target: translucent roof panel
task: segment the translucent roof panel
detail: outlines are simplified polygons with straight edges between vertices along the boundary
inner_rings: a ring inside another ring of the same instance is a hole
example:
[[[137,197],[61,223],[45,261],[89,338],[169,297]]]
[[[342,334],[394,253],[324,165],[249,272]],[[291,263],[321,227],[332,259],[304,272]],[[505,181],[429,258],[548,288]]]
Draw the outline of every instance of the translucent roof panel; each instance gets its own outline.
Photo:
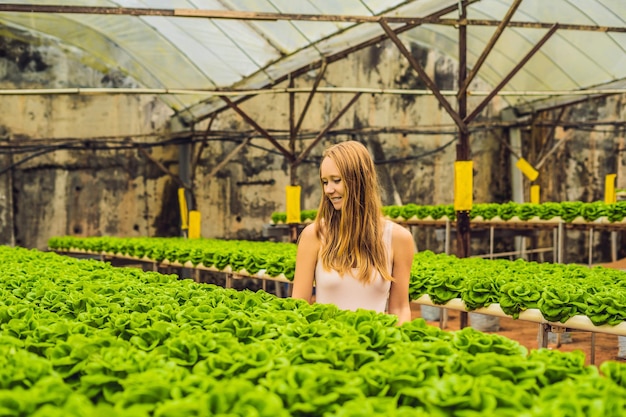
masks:
[[[290,73],[381,36],[385,33],[378,23],[334,20],[289,20],[235,19],[175,16],[56,13],[33,13],[0,11],[0,24],[17,28],[59,43],[67,49],[79,52],[84,62],[102,71],[121,71],[142,88],[199,90],[263,88],[270,86]],[[611,84],[626,79],[626,33],[622,31],[591,31],[590,26],[626,28],[626,0],[523,0],[514,15],[513,22],[584,25],[586,30],[559,29],[507,84],[503,89],[515,91],[570,91]],[[306,15],[361,16],[383,15],[421,18],[451,7],[454,11],[443,17],[458,18],[458,0],[115,0],[28,1],[15,0],[4,4],[139,8],[146,9],[188,10]],[[544,35],[548,28],[507,27],[479,72],[477,76],[492,86],[497,85]],[[425,24],[402,33],[403,42],[416,42],[458,59],[458,30],[451,25]],[[225,104],[210,93],[189,94],[163,94],[162,99],[176,111],[185,110],[185,119],[202,118]],[[481,0],[472,2],[468,9],[468,19],[500,21],[510,8],[513,0]],[[468,66],[472,67],[496,30],[495,26],[472,26],[468,28]],[[68,87],[91,87],[86,84]]]

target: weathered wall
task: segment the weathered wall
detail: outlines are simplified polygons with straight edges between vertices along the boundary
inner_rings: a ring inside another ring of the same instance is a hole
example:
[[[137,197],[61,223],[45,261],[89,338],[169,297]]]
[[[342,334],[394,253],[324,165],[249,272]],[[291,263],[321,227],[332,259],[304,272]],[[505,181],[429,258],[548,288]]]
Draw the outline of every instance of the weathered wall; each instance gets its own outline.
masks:
[[[160,232],[170,234],[173,230],[159,230],[158,217],[173,218],[175,232],[178,224],[177,203],[163,200],[166,190],[175,186],[165,174],[135,149],[123,149],[123,142],[113,143],[108,140],[75,140],[82,137],[117,135],[124,131],[130,136],[151,131],[134,125],[146,104],[144,99],[133,97],[99,97],[87,101],[74,97],[46,97],[54,117],[47,118],[46,112],[32,110],[32,123],[24,124],[19,123],[26,118],[23,108],[32,108],[44,103],[27,103],[33,98],[9,97],[0,104],[2,115],[11,115],[2,121],[7,130],[15,133],[10,142],[30,141],[35,150],[5,158],[7,166],[10,162],[15,166],[11,176],[4,174],[2,180],[12,192],[12,219],[5,216],[5,224],[13,222],[14,244],[45,249],[49,236],[70,234],[81,235],[154,235]],[[156,159],[176,159],[175,149],[157,147],[149,150]],[[132,138],[134,142],[159,141],[158,136]],[[70,109],[80,101],[81,109],[79,116]],[[71,134],[72,140],[65,140],[58,136],[58,129],[64,134]],[[112,118],[109,108],[126,115]],[[97,149],[101,146],[112,146],[118,148],[110,150]],[[69,143],[75,149],[65,150]],[[27,159],[34,154],[39,154],[35,158]],[[30,137],[43,138],[31,141]]]
[[[166,130],[172,112],[153,97],[139,96],[104,96],[27,95],[23,96],[4,96],[0,102],[0,139],[5,150],[12,145],[28,145],[29,149],[16,147],[11,154],[0,154],[0,243],[46,249],[48,237],[69,234],[82,236],[101,235],[137,236],[176,233],[179,221],[176,200],[167,201],[162,197],[176,187],[164,174],[135,149],[123,149],[132,142],[151,143],[160,141],[159,132]],[[81,64],[80,57],[50,45],[34,46],[20,39],[24,34],[0,38],[0,88],[104,87],[133,85],[133,81],[113,72],[105,74]],[[159,160],[177,160],[175,149],[157,147],[146,150]],[[104,150],[99,147],[112,147],[116,149]]]
[[[626,121],[626,95],[616,95],[603,98],[585,101],[569,107],[561,114],[561,110],[554,110],[541,115],[536,124],[558,121],[559,126],[554,130],[554,134],[550,136],[552,128],[548,126],[531,129],[525,132],[529,152],[528,157],[531,162],[538,161],[547,149],[557,149],[545,161],[540,170],[540,174],[536,182],[541,188],[541,201],[580,201],[585,202],[604,201],[605,177],[609,174],[617,174],[616,188],[626,189],[626,134],[624,127],[613,123]],[[588,263],[589,243],[589,232],[569,229],[566,233],[565,256],[567,262]],[[610,261],[611,233],[595,230],[592,246],[592,263]],[[618,243],[626,241],[626,234],[622,232],[617,235],[617,257],[626,257],[626,248]]]

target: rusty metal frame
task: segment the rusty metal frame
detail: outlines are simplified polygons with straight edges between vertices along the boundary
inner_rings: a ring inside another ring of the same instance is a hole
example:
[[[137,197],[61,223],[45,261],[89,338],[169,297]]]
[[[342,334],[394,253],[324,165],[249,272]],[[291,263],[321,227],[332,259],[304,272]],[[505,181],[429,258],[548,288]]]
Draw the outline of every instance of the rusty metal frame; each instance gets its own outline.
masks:
[[[325,57],[317,61],[312,62],[285,75],[277,78],[265,85],[265,88],[270,88],[288,80],[290,78],[295,78],[312,70],[320,68],[323,65],[339,61],[352,53],[386,40],[389,36],[386,34],[382,34],[346,49]],[[398,28],[392,29],[395,34],[399,34],[405,32],[421,25],[427,22],[436,20],[446,14],[457,10],[458,5],[453,5],[440,10],[416,22],[407,23]],[[201,121],[215,114],[224,111],[227,107],[213,110],[205,115],[197,118],[196,121]],[[460,3],[466,6],[481,0],[462,0]],[[234,102],[240,103],[250,97],[246,97]]]
[[[219,96],[226,104],[238,114],[251,126],[256,130],[264,137],[272,143],[288,160],[293,161],[294,155],[286,149],[273,137],[263,128],[257,123],[233,102],[229,98],[225,96]]]
[[[0,12],[42,13],[57,14],[87,14],[110,15],[150,16],[223,19],[234,20],[273,21],[287,20],[296,21],[329,22],[376,23],[383,19],[390,23],[401,23],[409,25],[434,24],[453,26],[457,27],[462,25],[477,26],[501,26],[501,20],[479,19],[444,19],[439,17],[459,8],[460,3],[465,6],[481,0],[464,0],[457,5],[449,6],[446,12],[420,18],[416,17],[391,16],[348,15],[312,14],[253,12],[226,10],[221,10],[144,8],[108,7],[68,5],[38,4],[32,5],[16,3],[10,3],[0,4]],[[561,24],[561,28],[565,30],[575,30],[626,33],[626,28],[613,26],[586,25],[574,24]],[[511,21],[507,26],[526,28],[550,28],[555,23],[519,21]]]
[[[456,111],[452,107],[446,98],[442,95],[440,90],[437,86],[431,79],[421,65],[415,58],[389,26],[385,20],[381,20],[380,24],[383,29],[390,39],[397,47],[401,53],[408,61],[412,68],[417,72],[419,76],[426,85],[433,93],[441,105],[455,122],[461,131],[467,131],[468,129],[466,124]]]
[[[313,98],[322,79],[324,75],[327,68],[327,62],[323,60],[320,70],[319,70],[310,92],[305,103],[298,120],[294,128],[293,135],[296,136],[300,129],[304,118],[309,108]]]
[[[137,147],[139,152],[147,159],[154,164],[163,172],[170,177],[181,187],[189,191],[189,188],[180,177],[172,172],[165,166],[159,161],[152,157],[142,146]]]
[[[460,86],[457,96],[460,97],[461,95],[466,93],[470,83],[475,77],[493,48],[506,27],[511,20],[515,12],[518,8],[522,1],[523,0],[515,0],[500,23],[481,54],[471,70]]]
[[[361,92],[355,94],[352,98],[340,111],[326,126],[316,137],[310,145],[293,161],[293,165],[296,166],[300,164],[304,159],[323,137],[345,113],[357,100],[361,96]]]
[[[559,24],[554,24],[542,38],[518,63],[490,93],[483,100],[468,116],[464,118],[464,122],[469,123],[474,119],[495,96],[517,73],[548,40],[557,30],[559,28]]]
[[[253,137],[248,137],[234,148],[224,159],[217,164],[207,176],[209,180],[215,176],[239,151],[249,144]]]

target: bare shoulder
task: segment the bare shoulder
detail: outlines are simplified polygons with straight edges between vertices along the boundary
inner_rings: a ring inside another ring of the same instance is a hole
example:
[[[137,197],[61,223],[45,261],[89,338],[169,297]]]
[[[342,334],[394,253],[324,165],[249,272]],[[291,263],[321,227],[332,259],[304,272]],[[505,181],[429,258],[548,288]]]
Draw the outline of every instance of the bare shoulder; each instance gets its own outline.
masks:
[[[402,226],[396,223],[393,223],[392,234],[392,245],[414,245],[413,235],[409,230]]]
[[[298,239],[298,243],[310,244],[314,244],[318,241],[317,230],[317,226],[315,223],[311,223],[304,228],[300,234]]]

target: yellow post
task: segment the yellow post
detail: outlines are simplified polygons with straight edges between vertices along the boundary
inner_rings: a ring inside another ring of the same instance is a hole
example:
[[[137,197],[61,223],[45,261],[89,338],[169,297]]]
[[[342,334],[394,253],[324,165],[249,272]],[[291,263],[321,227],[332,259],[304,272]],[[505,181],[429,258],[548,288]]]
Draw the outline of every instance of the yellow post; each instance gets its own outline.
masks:
[[[516,165],[522,172],[530,181],[533,181],[537,178],[539,174],[537,170],[530,165],[530,163],[523,158],[519,158],[516,164]]]
[[[189,213],[189,239],[197,238],[201,238],[201,213],[196,210],[190,210]]]
[[[609,204],[617,202],[615,186],[616,174],[608,174],[605,178],[605,203]]]
[[[178,188],[178,195],[180,212],[181,220],[181,230],[188,230],[188,211],[186,199],[185,194],[185,188],[181,187],[182,188]]]
[[[540,186],[538,185],[531,185],[530,190],[530,202],[532,203],[539,204],[540,202]]]
[[[454,211],[469,211],[472,209],[473,197],[473,161],[455,161],[454,170],[455,177],[454,178]]]
[[[301,209],[300,204],[301,186],[286,186],[286,223],[301,223]]]

